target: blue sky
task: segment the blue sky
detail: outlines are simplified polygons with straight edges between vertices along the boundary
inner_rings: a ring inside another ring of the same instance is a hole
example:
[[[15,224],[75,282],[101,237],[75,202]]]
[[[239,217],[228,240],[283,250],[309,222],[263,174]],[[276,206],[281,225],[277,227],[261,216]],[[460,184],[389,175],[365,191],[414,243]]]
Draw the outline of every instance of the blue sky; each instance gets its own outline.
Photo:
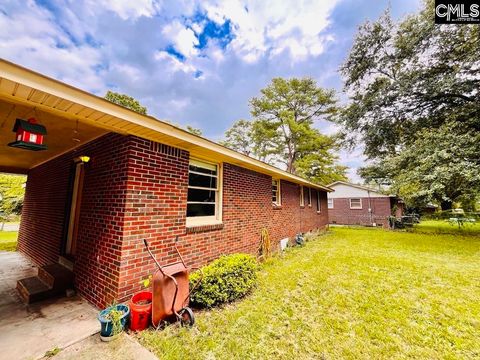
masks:
[[[393,17],[400,18],[419,9],[422,0],[389,0],[245,1],[223,1],[89,0],[81,1],[69,0],[3,1],[0,5],[0,56],[4,58],[101,96],[109,89],[133,96],[148,108],[151,115],[184,126],[188,124],[201,129],[206,137],[218,141],[235,120],[249,117],[248,100],[269,83],[272,77],[310,76],[316,79],[319,85],[341,91],[342,82],[337,69],[348,53],[358,26],[368,19],[373,20],[390,4]],[[360,148],[350,153],[340,152],[341,162],[351,168],[349,174],[352,180],[358,180],[354,170],[364,162]],[[336,126],[321,120],[317,125],[324,133],[333,133]]]

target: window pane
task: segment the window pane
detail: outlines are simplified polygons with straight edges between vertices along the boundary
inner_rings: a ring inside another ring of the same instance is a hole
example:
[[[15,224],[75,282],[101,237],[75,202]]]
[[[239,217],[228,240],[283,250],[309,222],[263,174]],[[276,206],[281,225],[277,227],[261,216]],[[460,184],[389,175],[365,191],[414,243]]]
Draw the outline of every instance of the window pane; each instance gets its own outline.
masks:
[[[212,175],[216,175],[217,172],[215,168],[215,170],[209,169],[205,169],[205,168],[193,165],[190,165],[189,170],[192,171],[207,174]]]
[[[333,208],[333,199],[331,198],[329,199],[328,200],[328,208]]]
[[[187,204],[187,217],[209,216],[214,216],[215,214],[215,204]]]
[[[216,191],[211,190],[207,190],[193,189],[189,188],[188,191],[188,196],[187,201],[190,202],[215,202],[215,197]]]
[[[217,179],[213,177],[200,175],[191,173],[189,173],[189,186],[203,187],[210,188],[215,188],[216,190],[217,184]]]
[[[350,199],[350,203],[352,208],[361,208],[362,206],[361,201],[362,200],[357,198],[355,199]]]

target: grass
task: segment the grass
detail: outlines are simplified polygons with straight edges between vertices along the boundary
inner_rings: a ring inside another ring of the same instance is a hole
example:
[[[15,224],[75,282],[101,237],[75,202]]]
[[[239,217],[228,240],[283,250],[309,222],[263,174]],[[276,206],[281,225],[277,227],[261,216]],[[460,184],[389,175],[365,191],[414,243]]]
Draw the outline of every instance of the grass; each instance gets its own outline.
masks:
[[[307,243],[305,247],[293,249],[264,265],[259,277],[258,287],[251,295],[236,303],[209,311],[197,312],[197,325],[190,330],[173,325],[162,331],[147,331],[139,335],[140,341],[162,359],[365,359],[471,359],[480,357],[480,238],[469,234],[440,234],[416,232],[396,232],[374,229],[334,228],[331,232]]]
[[[18,232],[14,231],[0,231],[0,251],[16,251]]]
[[[474,223],[465,223],[463,226],[453,225],[447,220],[427,220],[423,221],[419,224],[414,225],[414,232],[421,233],[448,234],[480,236],[480,222],[478,221]]]

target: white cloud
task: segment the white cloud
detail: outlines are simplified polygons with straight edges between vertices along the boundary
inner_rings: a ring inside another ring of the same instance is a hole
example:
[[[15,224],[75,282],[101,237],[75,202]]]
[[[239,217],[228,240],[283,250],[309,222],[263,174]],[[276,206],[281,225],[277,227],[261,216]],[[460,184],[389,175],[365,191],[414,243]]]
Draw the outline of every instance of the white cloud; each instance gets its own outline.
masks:
[[[256,61],[270,51],[275,56],[281,54],[284,50],[288,50],[293,61],[302,60],[309,55],[318,56],[324,51],[323,42],[332,40],[332,36],[320,36],[329,24],[329,17],[332,10],[340,0],[322,1],[307,1],[299,2],[294,0],[286,1],[248,1],[244,4],[234,0],[227,0],[203,5],[209,18],[222,25],[225,21],[230,21],[235,37],[230,46],[245,61],[251,63]]]
[[[75,45],[72,40],[55,22],[49,12],[38,6],[30,0],[26,7],[29,11],[23,11],[23,4],[11,2],[6,8],[6,13],[0,12],[0,56],[69,83],[95,92],[104,91],[104,82],[100,75],[95,69],[102,61],[102,55],[97,49],[85,44]],[[14,12],[15,16],[9,16],[5,14]]]
[[[100,6],[117,14],[121,19],[126,20],[130,19],[135,20],[141,16],[150,17],[156,14],[157,11],[159,10],[160,4],[153,0],[134,0],[136,1],[128,0],[96,0],[92,1],[89,1],[89,5],[92,7]]]
[[[192,29],[186,27],[176,20],[171,23],[166,25],[161,33],[171,40],[176,50],[180,53],[187,58],[198,54],[198,50],[194,47],[199,44],[199,41]]]
[[[194,67],[186,62],[181,62],[175,57],[165,51],[155,51],[154,56],[155,60],[159,61],[162,66],[165,66],[166,71],[173,72],[182,71],[186,73],[191,73],[197,71]]]

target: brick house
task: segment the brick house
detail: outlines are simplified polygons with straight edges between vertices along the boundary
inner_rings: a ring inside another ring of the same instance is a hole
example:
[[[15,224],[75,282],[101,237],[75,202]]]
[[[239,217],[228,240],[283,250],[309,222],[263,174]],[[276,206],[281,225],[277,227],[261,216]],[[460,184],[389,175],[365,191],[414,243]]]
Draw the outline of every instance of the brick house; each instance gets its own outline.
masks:
[[[337,181],[327,186],[335,191],[328,194],[328,206],[329,220],[331,224],[354,225],[376,226],[389,227],[388,219],[392,214],[398,218],[402,216],[404,212],[404,202],[396,196],[383,194],[376,190],[363,186],[341,181]]]
[[[177,260],[173,251],[173,240],[178,236],[180,250],[189,264],[196,266],[202,265],[224,254],[240,252],[257,253],[261,229],[267,228],[276,248],[281,239],[300,233],[325,228],[328,224],[327,197],[328,187],[320,186],[156,119],[136,113],[98,97],[3,60],[0,64],[0,117],[3,123],[0,133],[0,171],[27,174],[26,192],[19,234],[18,249],[41,267],[60,263],[63,269],[73,272],[76,291],[94,305],[101,307],[115,300],[124,301],[141,288],[140,282],[156,269],[143,246],[142,239],[148,239],[157,258],[164,264]],[[31,151],[7,146],[14,136],[12,129],[15,119],[33,117],[46,128],[45,151]],[[308,205],[304,203],[306,190],[309,195]]]

